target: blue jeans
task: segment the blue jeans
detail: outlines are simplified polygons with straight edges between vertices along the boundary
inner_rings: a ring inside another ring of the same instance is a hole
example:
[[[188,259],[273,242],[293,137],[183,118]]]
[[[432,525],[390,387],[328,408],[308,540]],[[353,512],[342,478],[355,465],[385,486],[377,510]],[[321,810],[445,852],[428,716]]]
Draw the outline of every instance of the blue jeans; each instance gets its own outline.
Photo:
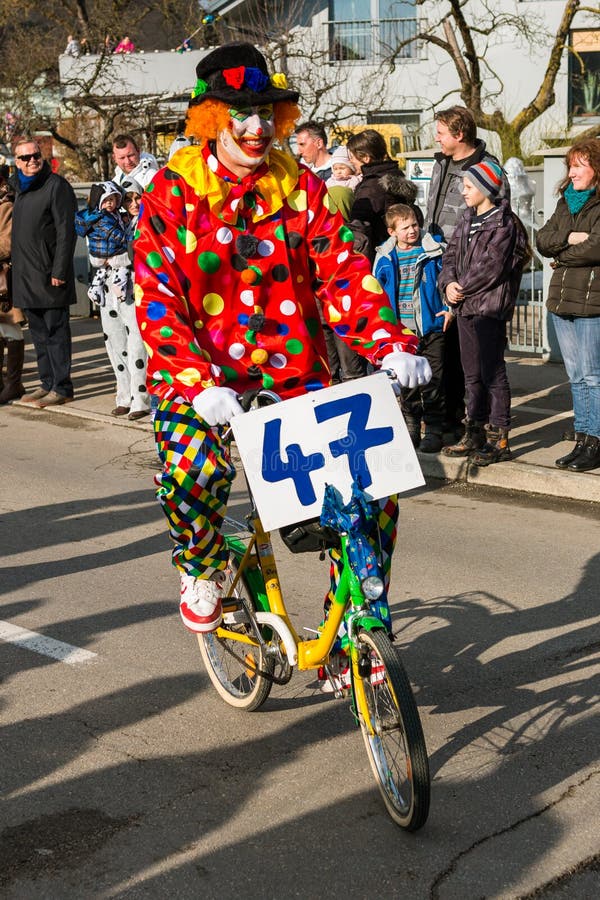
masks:
[[[571,386],[573,402],[575,431],[600,438],[600,316],[590,317],[562,317],[552,313],[553,321],[565,367]]]

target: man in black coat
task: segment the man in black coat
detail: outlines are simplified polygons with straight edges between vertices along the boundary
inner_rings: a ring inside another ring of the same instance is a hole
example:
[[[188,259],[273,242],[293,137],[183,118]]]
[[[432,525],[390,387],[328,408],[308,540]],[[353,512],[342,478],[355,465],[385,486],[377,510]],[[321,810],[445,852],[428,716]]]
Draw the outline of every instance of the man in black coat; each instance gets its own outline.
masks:
[[[73,399],[73,387],[70,375],[71,365],[71,337],[68,308],[76,302],[73,260],[76,238],[74,223],[77,204],[73,189],[65,179],[51,171],[49,164],[43,160],[39,144],[32,138],[21,138],[14,149],[17,172],[13,180],[15,199],[13,214],[11,250],[14,306],[24,310],[28,321],[30,334],[36,353],[41,386],[20,399],[39,408],[66,403]]]

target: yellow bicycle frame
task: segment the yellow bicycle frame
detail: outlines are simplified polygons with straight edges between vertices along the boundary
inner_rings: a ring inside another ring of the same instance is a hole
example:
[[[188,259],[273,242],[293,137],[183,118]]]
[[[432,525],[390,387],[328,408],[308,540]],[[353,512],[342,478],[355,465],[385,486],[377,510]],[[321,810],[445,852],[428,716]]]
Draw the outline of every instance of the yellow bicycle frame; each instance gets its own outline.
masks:
[[[297,647],[298,655],[298,670],[316,669],[327,663],[347,606],[347,602],[337,602],[332,605],[322,630],[316,639],[304,640],[300,638],[290,620],[284,601],[269,532],[264,531],[260,518],[257,516],[252,520],[250,541],[239,565],[238,571],[232,585],[233,592],[245,570],[249,567],[252,560],[257,561],[263,573],[266,592],[270,611],[279,616],[289,628]],[[250,635],[230,630],[223,626],[216,630],[216,635],[221,638],[257,646],[256,640]],[[227,613],[227,599],[222,606]]]

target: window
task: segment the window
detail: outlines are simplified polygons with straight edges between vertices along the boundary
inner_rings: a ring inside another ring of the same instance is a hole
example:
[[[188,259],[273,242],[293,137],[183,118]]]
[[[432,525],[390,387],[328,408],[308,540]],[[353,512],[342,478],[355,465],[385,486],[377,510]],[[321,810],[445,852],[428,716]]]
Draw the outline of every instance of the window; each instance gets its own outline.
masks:
[[[387,141],[390,154],[393,158],[403,156],[405,152],[409,152],[421,149],[420,140],[420,128],[421,112],[417,110],[409,111],[389,111],[382,110],[370,113],[367,117],[367,125],[371,126],[383,134]]]
[[[569,55],[569,115],[571,120],[581,124],[586,123],[592,124],[600,118],[600,30],[576,30],[571,33],[571,51]]]
[[[387,56],[398,49],[398,45],[417,34],[417,24],[415,0],[329,0],[329,43],[331,60],[342,61],[370,61]],[[417,54],[417,45],[415,41],[399,49],[399,55],[406,58],[414,58]]]

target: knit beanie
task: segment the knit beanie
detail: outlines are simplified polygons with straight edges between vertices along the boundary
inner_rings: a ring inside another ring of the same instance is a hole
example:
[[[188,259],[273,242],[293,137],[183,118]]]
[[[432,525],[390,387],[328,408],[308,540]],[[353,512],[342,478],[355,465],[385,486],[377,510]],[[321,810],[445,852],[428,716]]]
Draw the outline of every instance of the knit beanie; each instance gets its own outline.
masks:
[[[331,155],[330,162],[332,166],[337,163],[345,165],[351,170],[353,174],[356,174],[356,168],[350,160],[347,148],[341,145],[336,147]]]
[[[503,171],[499,164],[490,160],[485,160],[468,168],[464,175],[482,194],[493,201],[498,195],[502,186],[502,179]]]

